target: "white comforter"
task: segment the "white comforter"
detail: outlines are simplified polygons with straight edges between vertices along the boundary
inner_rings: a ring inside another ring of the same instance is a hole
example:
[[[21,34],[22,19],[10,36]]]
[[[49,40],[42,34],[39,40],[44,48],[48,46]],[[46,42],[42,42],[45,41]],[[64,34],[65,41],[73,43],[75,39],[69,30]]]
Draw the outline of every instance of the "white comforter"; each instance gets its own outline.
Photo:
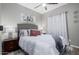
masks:
[[[51,35],[41,35],[39,36],[34,37],[34,36],[29,37],[31,36],[26,36],[20,37],[19,44],[19,45],[23,50],[27,52],[31,55],[58,55],[59,53],[57,49],[56,50],[56,46],[55,41]]]

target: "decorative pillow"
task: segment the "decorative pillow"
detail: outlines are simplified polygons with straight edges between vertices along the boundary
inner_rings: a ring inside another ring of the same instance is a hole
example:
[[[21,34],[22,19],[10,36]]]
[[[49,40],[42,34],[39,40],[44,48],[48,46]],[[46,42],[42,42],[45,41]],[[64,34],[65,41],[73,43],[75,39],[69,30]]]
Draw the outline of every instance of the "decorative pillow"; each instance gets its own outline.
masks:
[[[63,36],[59,36],[59,37],[62,41],[63,47],[64,49],[66,44],[67,45],[65,42],[67,41],[64,40],[66,40]]]
[[[26,30],[22,29],[21,31],[20,29],[20,36],[28,36],[29,34],[28,30]]]
[[[30,33],[31,29],[28,29],[28,36],[30,36]]]
[[[36,36],[41,34],[41,32],[37,30],[30,30],[30,36]]]
[[[61,54],[63,50],[63,46],[61,38],[57,37],[59,38],[55,39],[57,51],[58,50],[60,53]]]

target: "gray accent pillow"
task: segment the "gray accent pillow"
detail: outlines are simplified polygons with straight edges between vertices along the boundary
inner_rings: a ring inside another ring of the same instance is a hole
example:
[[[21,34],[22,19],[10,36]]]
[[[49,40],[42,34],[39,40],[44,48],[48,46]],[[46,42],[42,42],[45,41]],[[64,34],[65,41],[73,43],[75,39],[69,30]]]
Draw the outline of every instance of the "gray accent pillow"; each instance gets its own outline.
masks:
[[[56,47],[57,49],[60,53],[61,54],[63,50],[63,45],[62,41],[60,37],[56,38],[55,37]]]

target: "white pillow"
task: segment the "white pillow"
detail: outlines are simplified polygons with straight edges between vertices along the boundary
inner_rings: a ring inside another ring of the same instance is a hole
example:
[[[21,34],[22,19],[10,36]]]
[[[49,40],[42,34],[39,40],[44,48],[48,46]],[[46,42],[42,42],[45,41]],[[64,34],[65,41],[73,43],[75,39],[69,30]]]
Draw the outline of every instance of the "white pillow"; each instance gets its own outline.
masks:
[[[21,31],[20,29],[20,36],[28,36],[29,34],[28,35],[28,30],[26,30],[22,29]]]
[[[30,36],[30,33],[31,29],[28,29],[28,36]]]

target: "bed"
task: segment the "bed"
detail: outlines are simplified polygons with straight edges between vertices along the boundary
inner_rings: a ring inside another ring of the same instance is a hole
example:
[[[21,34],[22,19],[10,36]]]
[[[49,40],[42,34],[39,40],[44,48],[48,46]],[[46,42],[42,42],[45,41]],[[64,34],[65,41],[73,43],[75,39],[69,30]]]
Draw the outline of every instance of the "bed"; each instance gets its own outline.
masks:
[[[26,52],[30,55],[59,55],[60,54],[56,47],[56,44],[54,39],[51,35],[47,34],[44,34],[36,36],[20,36],[19,34],[20,30],[25,29],[38,29],[38,26],[34,24],[18,24],[18,34],[19,38],[18,36],[19,40],[19,45],[22,50]]]
[[[59,54],[58,50],[56,48],[55,42],[53,38],[52,39],[51,35],[41,35],[36,37],[31,36],[33,37],[27,36],[21,37],[19,41],[19,44],[22,49],[27,52],[31,55],[55,55]]]

